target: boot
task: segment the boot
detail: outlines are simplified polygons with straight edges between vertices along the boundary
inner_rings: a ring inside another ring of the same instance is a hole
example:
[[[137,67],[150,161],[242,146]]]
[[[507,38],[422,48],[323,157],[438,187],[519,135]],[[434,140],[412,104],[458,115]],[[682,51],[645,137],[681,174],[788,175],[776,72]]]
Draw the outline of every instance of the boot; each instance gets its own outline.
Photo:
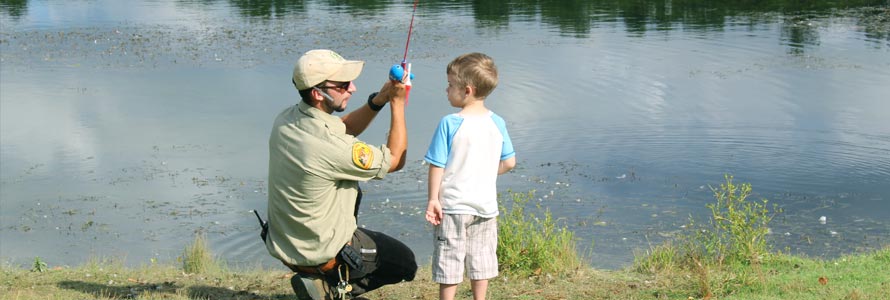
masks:
[[[295,273],[291,279],[291,284],[298,300],[330,300],[331,298],[327,292],[327,285],[321,277],[311,275]]]

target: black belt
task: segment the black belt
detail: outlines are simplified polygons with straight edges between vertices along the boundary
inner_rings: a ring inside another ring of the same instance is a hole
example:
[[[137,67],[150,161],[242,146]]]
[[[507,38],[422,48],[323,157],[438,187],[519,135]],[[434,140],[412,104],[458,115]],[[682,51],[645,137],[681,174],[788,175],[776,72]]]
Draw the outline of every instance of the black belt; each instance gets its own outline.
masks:
[[[287,263],[282,261],[284,265],[291,269],[293,271],[299,273],[310,274],[323,275],[328,272],[335,269],[339,264],[337,261],[336,257],[324,263],[314,266],[298,266]]]

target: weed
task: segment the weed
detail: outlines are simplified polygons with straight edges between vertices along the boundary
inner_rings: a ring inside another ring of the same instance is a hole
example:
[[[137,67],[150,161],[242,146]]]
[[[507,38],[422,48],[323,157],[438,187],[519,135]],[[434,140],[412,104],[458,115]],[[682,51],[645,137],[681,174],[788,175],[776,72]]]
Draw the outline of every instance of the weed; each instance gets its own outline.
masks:
[[[202,273],[214,271],[218,271],[222,268],[223,264],[215,259],[211,252],[203,233],[204,232],[198,231],[192,244],[186,247],[181,257],[183,271],[187,273]]]
[[[770,211],[766,198],[760,201],[748,201],[752,189],[749,183],[735,184],[731,175],[724,175],[725,182],[718,187],[711,187],[715,201],[706,205],[711,214],[707,224],[699,224],[690,215],[687,231],[679,236],[676,242],[669,242],[652,247],[643,254],[635,255],[633,270],[637,272],[673,276],[680,272],[688,271],[695,280],[700,297],[708,298],[716,294],[724,294],[736,284],[749,285],[759,282],[761,286],[765,286],[766,277],[760,265],[771,250],[766,240],[769,223],[777,213],[781,212],[775,204]],[[729,278],[714,278],[715,274],[725,273],[735,274]]]
[[[48,270],[48,267],[46,263],[41,260],[39,256],[35,258],[32,267],[31,271],[34,272],[44,272]]]
[[[512,206],[508,212],[502,205],[501,210],[505,212],[500,217],[498,224],[499,235],[497,252],[500,269],[507,273],[526,275],[555,274],[567,274],[580,268],[582,261],[576,250],[576,240],[573,233],[563,226],[558,226],[549,209],[545,210],[543,218],[539,218],[533,214],[524,211],[529,200],[534,198],[534,190],[527,193],[513,193],[508,191],[508,195],[512,200]],[[540,209],[539,205],[535,207]]]
[[[759,262],[771,251],[766,239],[769,230],[768,225],[775,215],[781,211],[775,204],[770,211],[767,199],[763,199],[759,202],[746,199],[751,195],[752,188],[749,183],[735,184],[731,175],[724,175],[725,182],[718,187],[711,187],[716,202],[705,205],[711,211],[711,218],[705,227],[699,226],[691,216],[688,228],[694,231],[691,235],[686,237],[686,250],[690,252],[701,252],[701,257],[716,265],[721,265],[726,262],[749,264]]]
[[[663,244],[652,246],[644,252],[639,251],[635,251],[633,269],[636,272],[652,274],[662,272],[670,272],[676,268],[679,263],[680,255],[678,248],[672,243],[669,241]]]

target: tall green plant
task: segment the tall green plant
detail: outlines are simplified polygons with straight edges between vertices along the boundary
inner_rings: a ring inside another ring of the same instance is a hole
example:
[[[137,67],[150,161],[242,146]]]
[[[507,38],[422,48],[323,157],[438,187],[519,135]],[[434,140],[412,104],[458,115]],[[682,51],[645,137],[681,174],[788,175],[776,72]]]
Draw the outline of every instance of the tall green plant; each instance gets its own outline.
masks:
[[[760,201],[748,201],[752,188],[749,183],[735,184],[732,175],[724,175],[725,182],[718,187],[711,187],[716,202],[705,205],[711,212],[708,229],[696,231],[696,239],[704,251],[705,257],[713,259],[720,263],[726,260],[745,263],[759,262],[763,256],[769,253],[770,248],[766,241],[766,237],[769,231],[768,224],[780,210],[774,203],[772,211],[769,207],[767,198]],[[693,220],[690,228],[695,228]]]
[[[549,209],[545,210],[543,218],[538,218],[535,214],[526,212],[525,208],[530,199],[534,199],[534,190],[527,193],[513,193],[508,191],[508,195],[512,200],[512,205],[509,210],[502,206],[498,224],[499,233],[497,254],[501,271],[509,273],[527,275],[546,273],[551,274],[566,274],[577,269],[581,266],[582,260],[576,250],[576,241],[573,233],[563,226],[558,226]],[[542,207],[535,205],[538,210]]]
[[[730,285],[727,281],[712,278],[715,270],[724,270],[725,262],[732,266],[754,264],[754,270],[759,272],[760,262],[771,250],[766,240],[770,222],[781,210],[774,204],[770,210],[768,200],[754,201],[748,200],[752,190],[749,183],[735,184],[731,175],[724,175],[725,182],[717,187],[711,187],[715,201],[706,205],[710,212],[709,221],[703,225],[690,216],[686,232],[678,237],[679,241],[669,242],[653,247],[643,255],[635,257],[634,266],[636,271],[646,273],[670,274],[676,269],[687,269],[697,278],[700,297],[709,298],[714,294],[724,294],[723,289]],[[736,278],[745,278],[749,276],[745,271],[740,274],[734,272]]]
[[[45,262],[41,260],[39,256],[36,256],[34,260],[31,271],[34,272],[43,272],[47,271],[48,268],[46,263]]]

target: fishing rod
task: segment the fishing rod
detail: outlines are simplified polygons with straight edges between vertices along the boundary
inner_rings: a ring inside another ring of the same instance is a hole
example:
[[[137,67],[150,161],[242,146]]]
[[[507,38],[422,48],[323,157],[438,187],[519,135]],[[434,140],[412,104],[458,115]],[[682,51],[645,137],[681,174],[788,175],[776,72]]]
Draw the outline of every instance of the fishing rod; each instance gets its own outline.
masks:
[[[390,79],[393,80],[400,81],[406,85],[406,105],[412,85],[411,80],[415,75],[411,72],[411,63],[407,63],[407,58],[415,16],[416,14],[416,10],[419,0],[414,0],[412,14],[409,26],[403,59],[400,64],[393,65],[390,71]],[[404,76],[406,71],[409,76]]]
[[[261,218],[257,210],[251,210],[255,215],[261,227],[261,232],[260,236],[264,243],[266,239],[268,232],[268,223]]]
[[[401,63],[404,68],[407,61],[407,57],[410,40],[413,29],[413,25],[416,12],[416,8],[419,1],[420,0],[415,0],[413,7],[411,20],[409,26],[404,54],[402,63]]]

